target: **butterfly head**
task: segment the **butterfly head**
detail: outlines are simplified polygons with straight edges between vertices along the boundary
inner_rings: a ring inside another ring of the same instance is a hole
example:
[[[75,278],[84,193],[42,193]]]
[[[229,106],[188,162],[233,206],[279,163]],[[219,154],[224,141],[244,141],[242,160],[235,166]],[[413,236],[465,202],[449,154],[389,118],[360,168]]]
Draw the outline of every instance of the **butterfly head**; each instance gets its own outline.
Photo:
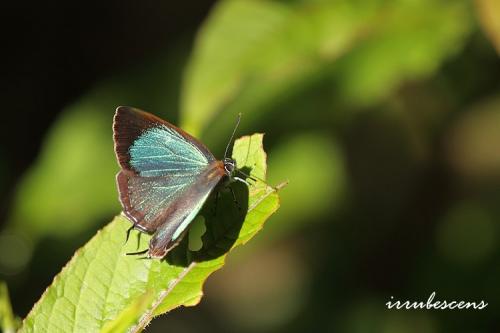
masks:
[[[223,161],[224,167],[225,172],[227,176],[231,178],[236,168],[237,167],[236,162],[234,159],[226,157]]]

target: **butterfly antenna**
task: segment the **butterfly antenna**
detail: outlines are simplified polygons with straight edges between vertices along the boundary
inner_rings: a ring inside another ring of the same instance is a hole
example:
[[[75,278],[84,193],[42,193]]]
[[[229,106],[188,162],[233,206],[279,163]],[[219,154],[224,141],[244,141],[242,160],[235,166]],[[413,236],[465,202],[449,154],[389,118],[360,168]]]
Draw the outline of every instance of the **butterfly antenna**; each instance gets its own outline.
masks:
[[[234,138],[234,136],[239,125],[241,117],[242,114],[240,113],[239,112],[236,124],[233,130],[232,134],[228,143],[226,147],[224,155],[224,160],[227,156],[227,153],[229,149],[229,147]]]

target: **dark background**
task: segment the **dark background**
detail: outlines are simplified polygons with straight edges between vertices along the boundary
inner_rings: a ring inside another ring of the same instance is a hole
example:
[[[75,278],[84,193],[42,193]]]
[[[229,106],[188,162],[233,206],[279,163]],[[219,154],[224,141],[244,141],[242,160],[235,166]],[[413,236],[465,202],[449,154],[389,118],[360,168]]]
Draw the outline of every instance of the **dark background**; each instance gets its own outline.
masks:
[[[30,2],[10,2],[2,5],[2,50],[1,99],[4,106],[4,129],[1,140],[5,143],[16,137],[16,145],[5,144],[2,148],[7,156],[9,174],[7,187],[11,189],[36,156],[46,131],[65,106],[73,102],[95,83],[129,67],[145,61],[157,52],[163,51],[181,35],[193,35],[209,11],[213,1],[182,2],[174,5],[152,1],[138,2],[133,1],[87,2],[83,5],[72,3],[51,1],[46,3]],[[17,135],[15,124],[19,125],[27,135]],[[9,198],[2,196],[2,203]],[[1,214],[5,216],[5,206]],[[1,194],[8,194],[8,189]]]

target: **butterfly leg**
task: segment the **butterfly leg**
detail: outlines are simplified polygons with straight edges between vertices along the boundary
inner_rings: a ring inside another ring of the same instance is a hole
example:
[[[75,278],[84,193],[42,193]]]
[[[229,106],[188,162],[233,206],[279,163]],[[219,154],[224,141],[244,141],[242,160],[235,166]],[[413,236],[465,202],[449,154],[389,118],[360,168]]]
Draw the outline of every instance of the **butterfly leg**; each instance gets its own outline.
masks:
[[[125,254],[127,255],[139,255],[147,253],[150,250],[148,249],[145,250],[136,252],[131,252]]]
[[[213,216],[216,216],[217,212],[217,207],[220,194],[220,190],[218,189],[217,188],[215,195],[215,203],[213,212]]]
[[[140,242],[142,233],[140,232],[139,231],[137,238],[137,245],[136,249],[138,249],[140,245]]]
[[[131,231],[134,229],[135,225],[132,225],[128,230],[127,228],[126,235],[126,239],[124,245],[127,243],[130,236]],[[140,232],[138,233],[137,242],[137,249],[139,248],[140,244],[140,240],[142,233]]]
[[[130,232],[134,229],[134,225],[132,225],[126,232],[126,239],[124,245],[127,243],[130,235]]]

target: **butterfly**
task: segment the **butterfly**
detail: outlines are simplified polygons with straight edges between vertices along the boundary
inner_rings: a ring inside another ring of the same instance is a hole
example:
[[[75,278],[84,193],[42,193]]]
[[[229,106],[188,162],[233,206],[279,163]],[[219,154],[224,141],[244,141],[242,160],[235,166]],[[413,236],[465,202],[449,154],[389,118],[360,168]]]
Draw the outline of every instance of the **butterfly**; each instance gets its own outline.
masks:
[[[148,249],[137,253],[147,253],[147,258],[161,259],[181,241],[189,225],[196,216],[211,193],[218,184],[224,181],[241,181],[248,185],[245,179],[235,176],[237,169],[236,160],[227,157],[229,143],[226,149],[223,160],[217,160],[204,144],[181,129],[149,113],[131,107],[121,106],[116,109],[113,123],[114,145],[117,160],[121,169],[116,176],[119,198],[125,215],[133,224],[126,235],[133,229],[152,235]],[[229,142],[233,140],[239,122],[239,118]]]

